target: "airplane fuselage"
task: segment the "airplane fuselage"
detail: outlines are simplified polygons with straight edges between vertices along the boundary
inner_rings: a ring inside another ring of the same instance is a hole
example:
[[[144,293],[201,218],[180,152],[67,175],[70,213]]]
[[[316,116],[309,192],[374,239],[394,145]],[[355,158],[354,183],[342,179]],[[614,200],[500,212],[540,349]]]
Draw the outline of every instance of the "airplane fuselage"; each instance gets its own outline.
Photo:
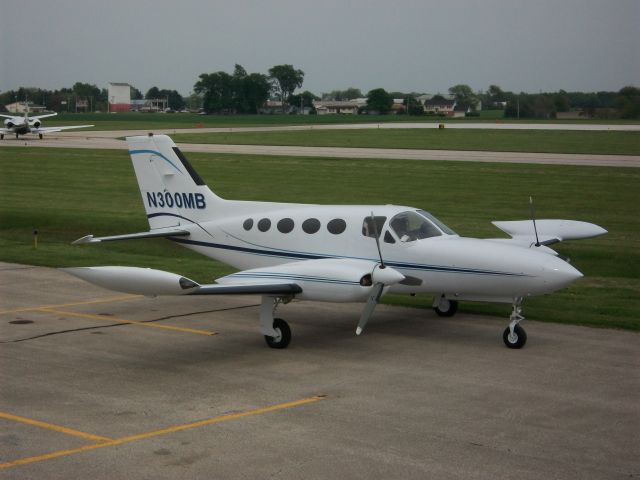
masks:
[[[215,279],[215,283],[203,284],[170,272],[136,267],[116,266],[88,267],[65,269],[71,274],[100,286],[122,292],[146,295],[197,295],[260,294],[262,298],[259,315],[261,333],[271,348],[286,348],[291,338],[290,328],[284,320],[273,316],[278,304],[292,299],[335,302],[361,302],[365,304],[355,332],[361,334],[382,296],[389,292],[409,294],[425,293],[435,295],[433,306],[439,316],[455,315],[459,300],[468,300],[511,303],[512,307],[509,325],[502,334],[508,348],[522,348],[526,341],[526,334],[520,325],[523,298],[550,293],[567,286],[583,275],[546,246],[564,239],[589,238],[607,233],[603,228],[586,222],[552,219],[540,219],[540,236],[535,221],[504,221],[493,223],[512,238],[478,239],[461,237],[430,213],[413,207],[389,205],[320,205],[224,200],[211,190],[169,137],[150,135],[126,138],[149,224],[149,231],[102,237],[87,235],[73,242],[79,244],[163,237],[236,268],[237,272]]]
[[[175,224],[192,232],[188,237],[172,239],[177,243],[242,270],[280,265],[285,263],[328,258],[379,261],[374,232],[370,231],[372,212],[380,224],[380,249],[385,263],[405,276],[406,280],[391,287],[389,291],[400,293],[431,293],[453,299],[491,301],[511,303],[514,299],[550,293],[566,286],[581,276],[580,272],[561,259],[542,251],[490,240],[467,238],[443,231],[436,223],[431,223],[432,231],[424,238],[400,238],[396,219],[407,214],[422,215],[416,208],[393,206],[323,206],[224,201],[224,219],[193,224],[189,217],[188,207],[184,209],[184,216],[170,215]],[[160,219],[164,213],[150,213],[151,218]]]

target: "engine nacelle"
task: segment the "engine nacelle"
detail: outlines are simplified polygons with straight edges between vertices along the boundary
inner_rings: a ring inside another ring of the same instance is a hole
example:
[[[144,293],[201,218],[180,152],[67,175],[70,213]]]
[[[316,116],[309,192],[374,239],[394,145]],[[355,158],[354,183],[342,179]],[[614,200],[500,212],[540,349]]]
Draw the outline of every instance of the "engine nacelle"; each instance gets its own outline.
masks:
[[[39,120],[35,120],[32,125],[35,128],[39,128],[41,126],[41,122]]]
[[[118,266],[102,266],[100,267],[88,267],[66,268],[62,270],[70,274],[101,287],[120,292],[150,296],[165,295],[181,295],[190,293],[199,285],[191,280],[182,276],[168,272],[146,268]]]
[[[368,298],[375,283],[383,283],[386,287],[404,280],[404,276],[390,267],[381,270],[376,262],[366,260],[346,259],[318,259],[290,263],[269,267],[246,270],[217,279],[217,283],[224,285],[257,285],[277,282],[286,283],[293,283],[301,287],[302,293],[297,294],[296,298],[306,300],[336,302],[364,302]]]
[[[16,125],[9,119],[8,119],[4,121],[5,126],[10,129],[14,127]]]

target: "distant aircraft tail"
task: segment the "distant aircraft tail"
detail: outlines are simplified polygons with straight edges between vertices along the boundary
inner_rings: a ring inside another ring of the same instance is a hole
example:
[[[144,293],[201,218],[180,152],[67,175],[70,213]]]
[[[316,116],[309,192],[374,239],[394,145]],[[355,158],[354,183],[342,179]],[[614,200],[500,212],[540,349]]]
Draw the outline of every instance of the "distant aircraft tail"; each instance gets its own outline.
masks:
[[[214,194],[208,187],[170,138],[165,135],[150,135],[127,137],[127,142],[151,230],[202,222],[215,218],[216,212],[220,212],[224,200]]]

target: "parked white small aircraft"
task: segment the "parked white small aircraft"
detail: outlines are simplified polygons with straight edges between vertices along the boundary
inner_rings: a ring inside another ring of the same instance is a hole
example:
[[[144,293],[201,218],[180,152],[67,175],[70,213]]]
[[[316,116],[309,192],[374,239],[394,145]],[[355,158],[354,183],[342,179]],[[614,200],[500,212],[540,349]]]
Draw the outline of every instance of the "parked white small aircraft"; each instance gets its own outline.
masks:
[[[67,272],[95,284],[117,291],[152,296],[158,295],[261,294],[260,330],[271,348],[286,348],[292,334],[285,320],[273,317],[277,306],[293,299],[339,302],[366,302],[355,333],[361,333],[381,296],[389,292],[412,294],[426,293],[435,295],[433,307],[440,316],[452,316],[456,311],[459,300],[502,302],[513,305],[510,322],[502,337],[509,348],[520,348],[526,343],[526,334],[520,325],[522,300],[527,297],[550,293],[567,286],[583,275],[546,245],[564,240],[594,237],[607,232],[595,224],[568,220],[508,221],[492,223],[512,237],[508,239],[476,239],[460,237],[432,215],[417,208],[391,205],[377,206],[329,206],[224,200],[213,193],[168,136],[150,135],[126,138],[150,226],[149,232],[105,237],[86,236],[73,243],[85,244],[119,240],[164,237],[241,270],[236,273],[217,279],[215,284],[202,285],[182,276],[158,270],[119,266],[68,268]]]
[[[23,117],[1,114],[0,117],[5,118],[4,122],[5,128],[0,129],[0,140],[4,139],[5,134],[15,134],[16,140],[20,135],[24,135],[30,133],[37,134],[41,140],[44,134],[58,132],[64,130],[91,127],[95,126],[93,125],[62,126],[58,127],[42,127],[41,119],[49,117],[56,116],[58,113],[54,113],[30,117],[27,107]]]

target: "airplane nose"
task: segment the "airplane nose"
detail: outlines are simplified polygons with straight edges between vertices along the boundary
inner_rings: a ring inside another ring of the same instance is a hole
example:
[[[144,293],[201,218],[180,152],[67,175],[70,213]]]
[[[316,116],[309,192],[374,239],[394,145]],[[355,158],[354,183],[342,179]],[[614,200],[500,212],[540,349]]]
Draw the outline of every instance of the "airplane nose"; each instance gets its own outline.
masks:
[[[553,258],[544,264],[543,269],[543,273],[545,278],[545,282],[554,289],[558,289],[563,288],[569,285],[579,278],[583,277],[582,273],[565,261],[559,258]]]

